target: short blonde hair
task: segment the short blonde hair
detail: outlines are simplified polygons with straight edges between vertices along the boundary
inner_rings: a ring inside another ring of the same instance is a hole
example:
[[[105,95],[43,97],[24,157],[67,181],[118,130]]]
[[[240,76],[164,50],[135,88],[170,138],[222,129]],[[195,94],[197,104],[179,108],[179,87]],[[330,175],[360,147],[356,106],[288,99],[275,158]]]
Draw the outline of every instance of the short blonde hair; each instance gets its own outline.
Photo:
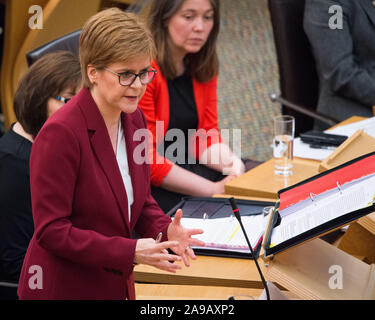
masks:
[[[113,63],[129,61],[139,55],[146,55],[152,60],[155,55],[155,49],[152,36],[145,24],[137,14],[123,12],[117,8],[111,8],[99,12],[90,18],[85,24],[80,35],[79,54],[82,73],[83,86],[88,87],[92,85],[87,74],[87,66],[90,64],[99,70],[104,68]]]

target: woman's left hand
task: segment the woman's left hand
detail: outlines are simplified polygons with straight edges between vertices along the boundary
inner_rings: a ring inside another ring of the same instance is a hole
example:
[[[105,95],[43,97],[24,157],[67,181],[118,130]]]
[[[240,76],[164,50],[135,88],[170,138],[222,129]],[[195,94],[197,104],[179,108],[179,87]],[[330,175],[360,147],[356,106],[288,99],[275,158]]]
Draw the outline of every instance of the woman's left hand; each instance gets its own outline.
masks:
[[[191,237],[192,235],[201,234],[204,232],[200,229],[189,229],[185,228],[181,225],[182,211],[181,209],[178,209],[174,217],[173,221],[169,225],[167,233],[168,237],[168,241],[176,241],[180,244],[172,249],[176,254],[180,256],[184,262],[185,266],[189,267],[189,258],[196,259],[194,252],[190,247],[191,245],[200,246],[205,246],[204,242],[197,239]]]

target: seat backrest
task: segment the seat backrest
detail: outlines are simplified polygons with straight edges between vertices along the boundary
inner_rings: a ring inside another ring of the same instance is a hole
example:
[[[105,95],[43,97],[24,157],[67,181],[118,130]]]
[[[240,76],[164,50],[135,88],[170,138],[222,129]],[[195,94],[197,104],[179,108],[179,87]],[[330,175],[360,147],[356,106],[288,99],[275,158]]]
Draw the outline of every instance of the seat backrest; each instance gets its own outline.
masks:
[[[28,66],[30,66],[37,60],[45,54],[54,52],[62,50],[72,52],[78,59],[79,51],[79,38],[82,30],[78,30],[73,32],[52,41],[27,53],[26,56]]]
[[[303,18],[304,14],[305,0],[268,0],[269,8],[273,31],[280,77],[280,84],[281,96],[288,101],[316,110],[319,92],[319,82],[314,59],[309,41],[303,29]],[[314,123],[312,118],[292,110],[285,106],[282,106],[282,113],[292,115],[296,118],[296,135],[306,131],[312,129]]]

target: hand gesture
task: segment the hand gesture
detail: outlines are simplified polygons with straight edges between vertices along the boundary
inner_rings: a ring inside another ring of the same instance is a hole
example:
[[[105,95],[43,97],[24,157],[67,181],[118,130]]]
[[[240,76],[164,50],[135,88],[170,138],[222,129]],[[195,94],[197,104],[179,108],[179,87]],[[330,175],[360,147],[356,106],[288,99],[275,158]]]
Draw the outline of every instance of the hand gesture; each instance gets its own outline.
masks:
[[[173,249],[180,244],[176,241],[168,241],[160,243],[155,242],[155,240],[151,238],[147,239],[139,239],[137,242],[135,251],[134,262],[138,264],[145,264],[150,265],[162,270],[170,272],[175,273],[177,269],[181,269],[181,266],[172,262],[176,261],[180,261],[181,257],[177,255],[169,254],[167,250],[168,248]]]
[[[181,257],[184,262],[185,266],[189,266],[189,258],[196,259],[194,252],[190,247],[191,245],[200,246],[204,246],[205,244],[204,242],[197,239],[191,237],[192,235],[201,234],[204,232],[200,229],[189,229],[185,228],[181,225],[182,211],[181,209],[178,209],[175,215],[173,220],[170,224],[168,228],[167,234],[168,236],[168,240],[179,243],[177,245],[170,249]]]

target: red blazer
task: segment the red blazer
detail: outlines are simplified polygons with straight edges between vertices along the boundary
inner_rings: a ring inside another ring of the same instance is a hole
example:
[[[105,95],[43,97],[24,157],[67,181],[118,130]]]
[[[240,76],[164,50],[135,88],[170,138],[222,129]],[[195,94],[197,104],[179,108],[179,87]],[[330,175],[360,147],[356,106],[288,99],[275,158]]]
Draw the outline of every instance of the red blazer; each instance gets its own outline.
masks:
[[[133,159],[133,150],[140,142],[133,141],[133,134],[136,129],[145,127],[145,120],[142,113],[138,108],[133,114],[122,114],[121,118],[126,144],[130,174],[132,178],[134,197],[131,219],[129,223],[126,191],[104,121],[88,89],[84,88],[70,102],[55,113],[46,123],[38,135],[32,147],[30,163],[30,176],[32,205],[35,231],[26,254],[20,278],[18,291],[19,299],[135,299],[132,271],[136,240],[131,239],[132,229],[144,237],[156,238],[158,232],[163,231],[163,241],[166,240],[166,232],[171,219],[164,214],[150,194],[150,170],[148,164],[136,165]],[[28,283],[34,281],[32,269],[33,264],[42,268],[42,289],[31,289]]]
[[[151,184],[159,186],[164,178],[169,172],[173,164],[168,160],[164,158],[156,152],[158,147],[157,142],[162,142],[169,125],[169,95],[167,81],[163,76],[159,67],[154,60],[150,66],[157,70],[157,74],[152,82],[148,85],[145,93],[139,104],[145,115],[147,120],[147,128],[152,134],[152,146],[150,147],[151,155]],[[214,133],[204,137],[200,135],[199,143],[196,150],[192,150],[193,156],[199,159],[199,154],[203,152],[205,148],[213,144],[221,141],[218,125],[217,106],[217,77],[215,77],[207,83],[201,83],[193,79],[193,88],[195,100],[197,108],[198,118],[198,128],[191,129],[203,129],[207,131],[214,128]],[[162,121],[164,125],[164,130],[157,138],[156,125],[156,121]]]

